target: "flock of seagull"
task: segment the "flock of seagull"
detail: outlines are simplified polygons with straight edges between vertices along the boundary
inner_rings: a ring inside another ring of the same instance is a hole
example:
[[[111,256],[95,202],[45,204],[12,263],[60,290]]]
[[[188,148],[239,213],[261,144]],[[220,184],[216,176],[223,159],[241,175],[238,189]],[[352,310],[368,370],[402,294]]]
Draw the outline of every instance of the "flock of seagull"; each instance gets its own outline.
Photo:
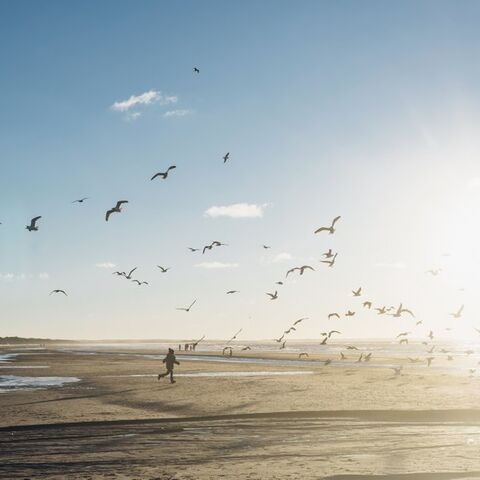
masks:
[[[361,305],[365,309],[376,311],[377,315],[388,315],[396,318],[407,315],[415,320],[415,315],[411,309],[407,308],[400,302],[398,306],[374,305],[371,300],[364,300]],[[435,337],[434,332],[430,330],[426,340],[422,342],[426,349],[427,358],[417,358],[407,357],[410,363],[424,363],[429,367],[436,358],[432,355],[437,346],[432,343]],[[304,317],[295,321],[286,329],[282,333],[280,337],[274,339],[281,350],[285,349],[289,335],[297,330],[302,322],[306,321],[309,317]],[[149,282],[132,277],[138,268],[136,267],[128,271],[116,271],[112,274],[141,286],[148,286]],[[200,252],[203,256],[207,251],[229,245],[215,239],[210,243],[201,247],[187,247],[193,253]],[[336,216],[329,225],[320,227],[314,231],[314,235],[325,233],[332,235],[336,232],[337,224],[342,216]],[[118,200],[115,205],[105,212],[105,221],[109,222],[114,213],[120,214],[124,206],[129,203],[128,200]],[[324,259],[319,261],[330,268],[335,266],[338,254],[331,249],[321,254]],[[311,265],[301,265],[289,269],[285,275],[285,279],[298,272],[298,276],[303,276],[306,271],[316,271]],[[176,165],[171,165],[164,171],[160,171],[153,174],[149,180],[153,181],[158,179],[166,180],[172,172],[176,169]],[[357,311],[349,309],[345,313],[337,312],[332,312],[327,315],[328,320],[346,317],[353,317]],[[41,216],[34,216],[25,227],[29,232],[38,232]],[[333,336],[342,334],[336,329],[321,333],[322,340],[320,345],[324,347]],[[222,351],[224,355],[232,356],[234,348],[230,345],[242,331],[241,328],[226,344]],[[395,339],[401,345],[408,345],[411,331],[405,331],[398,334]],[[372,352],[362,352],[355,362],[368,362],[372,357]],[[278,288],[271,292],[265,292],[270,300],[275,302],[279,297]],[[464,304],[459,309],[449,314],[455,319],[459,319],[463,316]],[[190,312],[198,300],[194,299],[188,306],[176,308],[180,311]],[[361,286],[351,291],[354,298],[363,297],[363,290]],[[428,269],[425,273],[436,277],[443,271],[439,269]],[[447,349],[442,349],[438,352],[447,355],[447,361],[451,361],[455,358]],[[64,289],[53,289],[49,295],[59,294],[69,296]],[[82,204],[87,201],[90,197],[83,197],[73,201],[72,203]],[[221,156],[224,164],[230,160],[230,151]],[[166,273],[172,268],[156,265],[162,274]],[[355,345],[346,345],[345,349],[351,351],[360,350]],[[394,368],[395,375],[401,375],[403,365]],[[297,356],[301,358],[309,358],[309,352],[302,352]],[[230,295],[241,293],[237,290],[228,290],[225,294]],[[347,357],[343,351],[340,354],[340,360],[346,360]],[[204,340],[205,336],[191,344],[196,345]],[[283,286],[284,282],[280,279],[274,285]],[[250,346],[241,347],[242,351],[252,350]],[[194,74],[200,74],[198,67],[193,67]],[[332,361],[332,359],[327,359],[323,362],[328,366]],[[270,249],[271,245],[261,245],[264,250]],[[416,320],[415,326],[421,325],[423,320]],[[472,368],[468,370],[472,376],[476,369]],[[464,354],[469,355],[475,352],[468,350]],[[480,329],[476,329],[479,334]]]

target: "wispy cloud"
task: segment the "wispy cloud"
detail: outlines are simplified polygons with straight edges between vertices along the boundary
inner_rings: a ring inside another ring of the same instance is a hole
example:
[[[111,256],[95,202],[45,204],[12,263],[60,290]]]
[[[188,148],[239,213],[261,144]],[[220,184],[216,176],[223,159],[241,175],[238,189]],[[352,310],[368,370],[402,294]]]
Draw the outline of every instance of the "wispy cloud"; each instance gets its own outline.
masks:
[[[168,118],[169,117],[181,117],[189,115],[193,113],[193,111],[188,109],[178,109],[174,110],[170,110],[166,112],[165,112],[163,116]]]
[[[292,259],[292,255],[287,252],[283,252],[276,255],[271,259],[271,263],[278,263],[290,260]]]
[[[391,263],[376,263],[374,266],[378,268],[382,268],[399,269],[403,269],[407,268],[407,265],[405,263],[401,262],[393,262]]]
[[[116,264],[109,262],[101,262],[103,263],[98,263],[94,265],[99,268],[111,269],[116,267]]]
[[[142,105],[148,105],[152,104],[157,103],[161,105],[167,105],[176,103],[178,99],[176,96],[165,96],[160,91],[151,90],[138,95],[134,95],[130,96],[127,100],[118,101],[114,102],[111,108],[116,111],[122,112],[126,112],[132,108]]]
[[[5,273],[0,272],[0,281],[8,281],[6,282],[14,281],[18,281],[34,279],[45,280],[49,279],[49,273],[41,273],[37,274],[29,273],[13,273],[9,272]]]
[[[237,268],[240,265],[237,263],[226,263],[215,261],[211,262],[203,262],[195,265],[195,267],[201,268],[212,269]]]
[[[264,211],[268,204],[259,205],[253,204],[242,203],[239,203],[226,206],[213,206],[209,208],[205,211],[204,216],[214,218],[222,217],[239,218],[259,218],[263,217]]]

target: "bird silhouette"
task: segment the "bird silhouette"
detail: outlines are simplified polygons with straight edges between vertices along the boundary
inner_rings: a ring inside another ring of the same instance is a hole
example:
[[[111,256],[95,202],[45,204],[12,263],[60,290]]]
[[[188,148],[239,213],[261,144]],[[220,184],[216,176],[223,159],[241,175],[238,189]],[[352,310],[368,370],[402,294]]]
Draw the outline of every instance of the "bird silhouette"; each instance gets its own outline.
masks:
[[[132,279],[132,276],[131,276],[133,273],[137,268],[137,267],[133,268],[128,274],[129,275],[125,275],[125,278],[129,280]]]
[[[230,156],[230,152],[228,152],[222,157],[224,162],[225,163],[226,163]]]
[[[339,253],[335,253],[335,255],[329,260],[321,260],[321,263],[323,263],[327,264],[330,268],[334,266],[336,261],[337,255]]]
[[[352,290],[352,292],[353,296],[357,296],[355,297],[361,296],[362,287],[360,287],[356,290]]]
[[[116,206],[111,208],[111,209],[106,212],[105,220],[108,222],[109,218],[112,213],[120,213],[122,210],[122,205],[129,202],[127,201],[129,200],[119,200],[121,201],[117,201]]]
[[[333,219],[333,220],[330,227],[321,227],[317,229],[314,233],[316,234],[321,232],[323,231],[327,231],[330,233],[328,234],[333,234],[335,232],[335,228],[334,227],[336,223],[341,217],[342,216],[338,216]]]
[[[321,335],[326,337],[329,338],[334,334],[341,334],[341,332],[336,330],[331,330],[328,332],[322,332]]]
[[[299,359],[304,358],[308,358],[309,356],[310,355],[306,352],[302,352],[300,353],[299,353],[298,357]]]
[[[140,286],[144,284],[146,285],[150,285],[149,284],[147,281],[140,281],[136,279],[133,279],[132,282],[134,282],[138,284]]]
[[[402,332],[397,335],[396,338],[399,338],[403,336],[406,336],[412,333],[408,331],[406,332]]]
[[[399,342],[400,345],[404,344],[408,344],[409,343],[408,338],[402,338]]]
[[[380,308],[375,308],[375,309],[378,313],[378,315],[381,315],[386,314],[387,310],[386,311],[386,306],[384,306]]]
[[[459,310],[453,313],[450,313],[450,315],[454,318],[458,319],[462,316],[464,308],[464,305],[463,305],[458,309]]]
[[[261,246],[265,249],[269,249],[272,247],[267,245],[263,245]]]
[[[348,310],[345,314],[346,317],[350,317],[355,315],[355,312],[353,311]]]
[[[167,178],[170,171],[176,168],[175,164],[168,167],[168,169],[164,172],[160,172],[156,173],[152,176],[150,180],[154,180],[155,178],[160,177],[163,179],[165,179]]]
[[[330,319],[334,317],[335,317],[339,319],[340,319],[340,315],[338,313],[334,312],[335,313],[331,313],[328,315],[328,319]]]
[[[278,298],[278,294],[276,290],[275,293],[272,294],[267,292],[266,295],[270,296],[271,301],[272,300],[276,300]]]
[[[42,218],[42,216],[38,216],[31,219],[30,225],[26,225],[26,229],[31,232],[32,231],[38,231],[39,227],[36,224],[37,221]]]
[[[415,316],[411,310],[405,308],[404,309],[402,304],[401,302],[395,313],[394,314],[390,314],[394,317],[400,317],[403,313],[407,313],[411,315],[413,317]]]
[[[167,271],[171,269],[171,267],[166,267],[166,268],[159,265],[156,266],[162,271],[160,272],[164,273],[169,272]]]
[[[193,68],[194,73],[195,73],[199,74],[200,72],[200,70],[196,67]]]
[[[186,311],[184,312],[189,312],[190,310],[196,302],[197,301],[196,299],[187,307],[181,307],[177,308],[177,310]]]
[[[334,255],[331,248],[326,252],[322,253],[322,257],[323,256],[327,259],[329,259],[333,257]]]
[[[64,290],[60,289],[54,289],[56,290],[52,290],[49,295],[60,293],[65,294],[63,295],[68,296],[66,292]]]
[[[195,252],[199,251],[200,249],[198,248],[188,247],[190,251],[194,253]]]
[[[246,346],[242,348],[241,351],[244,351],[251,350],[251,347],[250,346]]]
[[[295,326],[303,321],[308,319],[308,317],[303,317],[299,319],[294,322],[293,325]]]
[[[308,265],[304,265],[300,267],[295,267],[287,271],[286,276],[287,278],[289,274],[294,272],[298,270],[300,275],[303,275],[304,271],[307,269],[314,271],[314,268]]]
[[[370,301],[364,301],[362,305],[366,308],[371,309],[372,305],[372,302]]]
[[[82,197],[84,198],[74,200],[74,201],[71,202],[73,203],[82,203],[86,200],[90,198],[88,197]]]
[[[227,294],[232,294],[239,293],[239,291],[235,290],[230,290],[225,293]]]

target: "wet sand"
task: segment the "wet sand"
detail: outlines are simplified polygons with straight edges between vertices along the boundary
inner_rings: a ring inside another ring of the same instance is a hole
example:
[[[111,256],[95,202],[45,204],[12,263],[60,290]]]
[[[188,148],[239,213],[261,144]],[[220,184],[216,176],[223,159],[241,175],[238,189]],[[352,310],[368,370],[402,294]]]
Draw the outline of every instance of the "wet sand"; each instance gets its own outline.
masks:
[[[77,377],[80,382],[39,390],[20,390],[1,393],[0,478],[165,479],[200,479],[227,478],[250,479],[367,479],[372,478],[426,480],[466,478],[480,478],[480,410],[478,406],[480,378],[440,369],[406,368],[401,376],[395,376],[392,370],[367,366],[356,368],[309,363],[302,366],[203,361],[189,361],[179,355],[177,384],[171,385],[167,380],[157,381],[156,374],[164,369],[158,359],[116,352],[95,355],[48,350],[30,355],[26,352],[8,364],[0,364],[0,375]],[[9,369],[8,365],[28,367],[24,369]],[[29,368],[48,365],[48,370]]]

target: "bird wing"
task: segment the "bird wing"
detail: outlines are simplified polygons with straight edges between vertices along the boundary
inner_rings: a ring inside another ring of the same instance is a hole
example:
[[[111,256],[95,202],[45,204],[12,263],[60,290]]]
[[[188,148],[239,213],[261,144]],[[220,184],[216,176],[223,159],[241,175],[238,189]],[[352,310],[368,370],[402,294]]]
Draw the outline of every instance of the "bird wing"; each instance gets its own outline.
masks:
[[[133,268],[129,273],[128,276],[132,276],[130,275],[138,268],[137,267]]]
[[[168,167],[167,172],[169,172],[169,171],[174,169],[177,167],[174,165],[172,165]]]
[[[340,216],[338,216],[334,218],[332,222],[332,225],[331,226],[333,227],[337,221],[342,217]]]
[[[315,231],[314,234],[320,233],[322,231],[328,231],[331,229],[327,227],[321,227]]]
[[[151,180],[153,180],[159,176],[161,176],[161,173],[159,172],[155,174],[151,177]]]
[[[113,209],[108,210],[106,213],[105,220],[108,221],[111,214],[115,212],[115,209],[111,208]]]
[[[42,218],[41,216],[37,216],[37,217],[32,218],[30,226],[33,227],[35,227],[36,222],[41,218]]]
[[[190,308],[195,304],[197,300],[195,299],[188,308],[188,309],[192,309]]]
[[[122,204],[127,203],[129,202],[126,200],[119,200],[121,201],[117,201],[116,207],[117,209],[121,207]]]

